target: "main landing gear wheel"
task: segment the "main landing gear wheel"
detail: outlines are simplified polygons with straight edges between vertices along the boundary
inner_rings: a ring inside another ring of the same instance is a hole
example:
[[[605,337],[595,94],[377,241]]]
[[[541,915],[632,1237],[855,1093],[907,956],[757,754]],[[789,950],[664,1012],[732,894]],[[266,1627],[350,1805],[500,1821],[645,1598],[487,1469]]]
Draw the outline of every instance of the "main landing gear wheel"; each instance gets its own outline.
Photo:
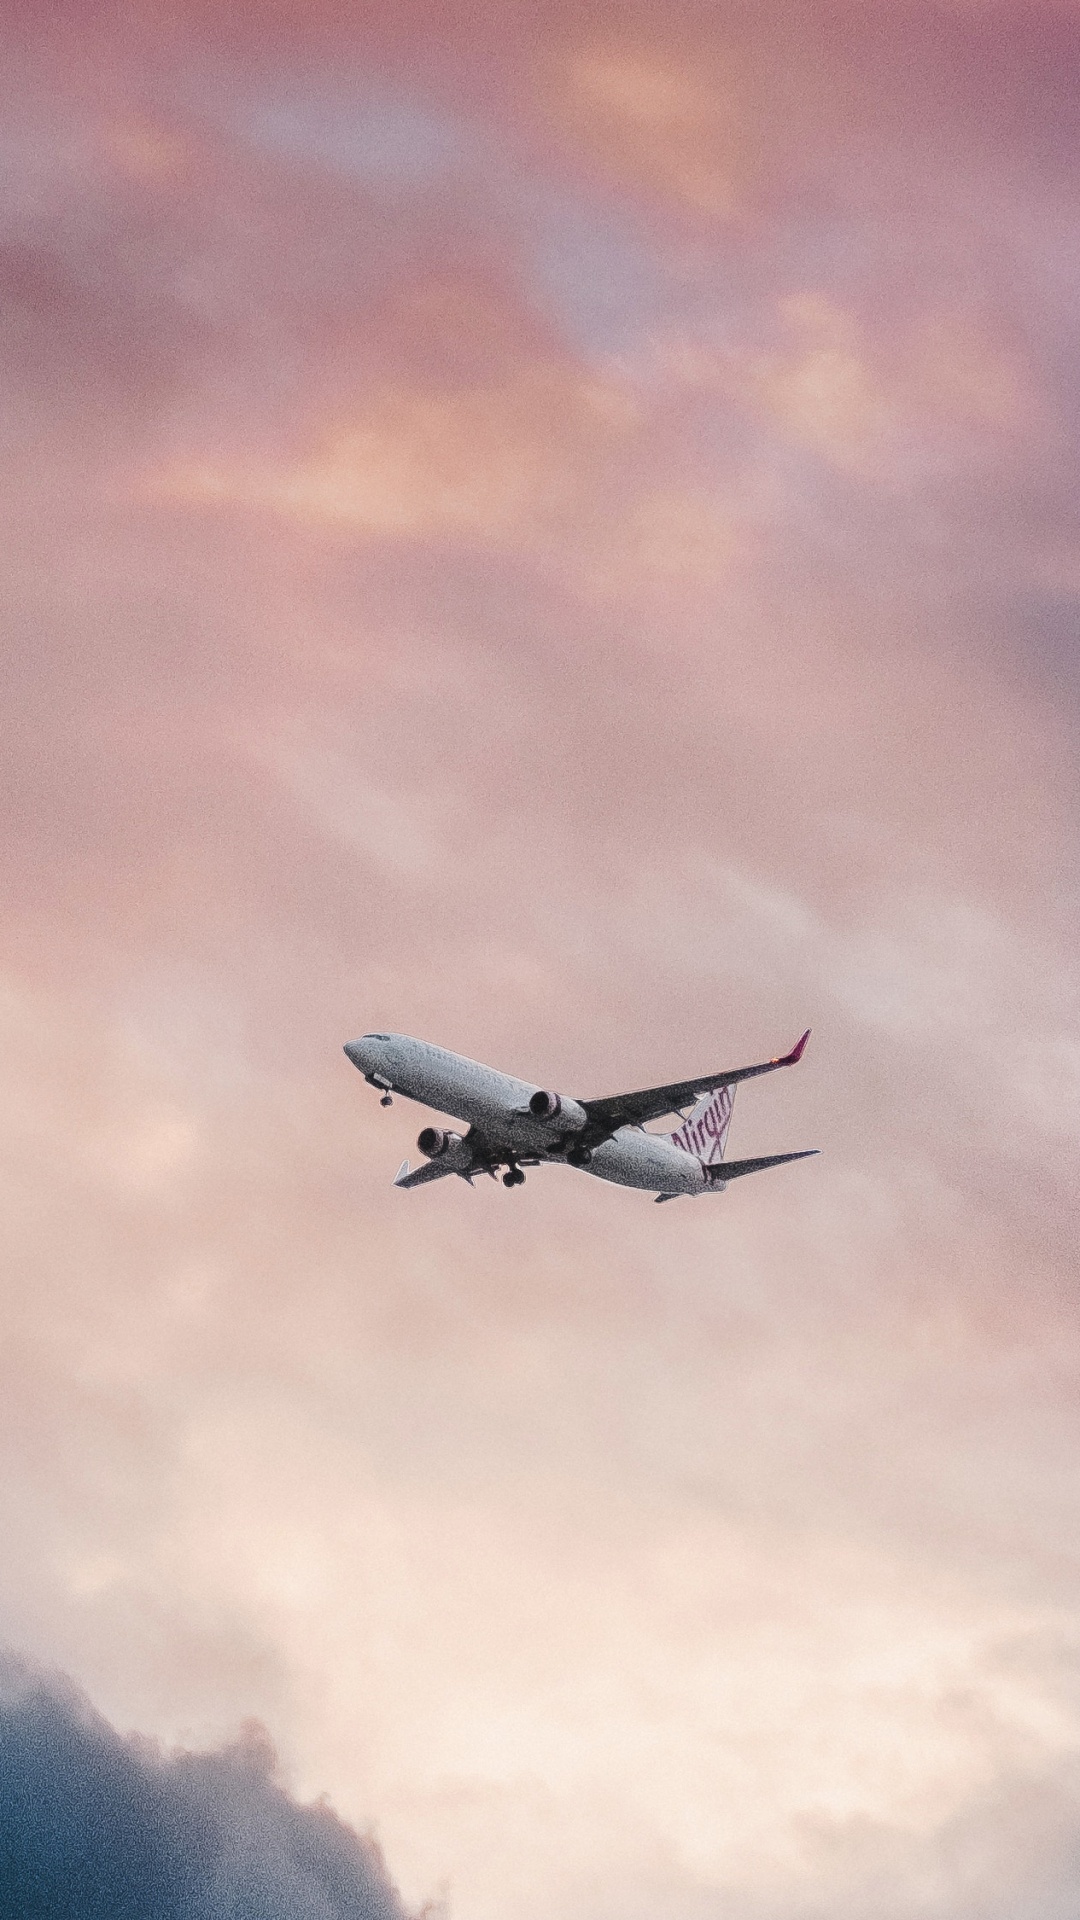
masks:
[[[586,1147],[572,1148],[566,1155],[567,1163],[571,1166],[577,1168],[584,1168],[590,1163],[592,1156],[591,1150]]]
[[[503,1183],[505,1187],[510,1188],[525,1184],[525,1172],[519,1168],[510,1168],[503,1176]]]

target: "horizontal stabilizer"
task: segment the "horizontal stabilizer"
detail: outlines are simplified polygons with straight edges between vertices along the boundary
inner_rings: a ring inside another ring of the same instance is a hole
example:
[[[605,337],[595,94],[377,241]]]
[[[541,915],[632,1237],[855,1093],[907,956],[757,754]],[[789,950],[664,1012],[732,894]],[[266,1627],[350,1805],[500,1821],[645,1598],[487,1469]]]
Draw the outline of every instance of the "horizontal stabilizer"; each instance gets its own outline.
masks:
[[[814,1149],[731,1162],[722,1162],[704,1168],[706,1176],[712,1183],[721,1185],[741,1176],[815,1155],[819,1150]]]

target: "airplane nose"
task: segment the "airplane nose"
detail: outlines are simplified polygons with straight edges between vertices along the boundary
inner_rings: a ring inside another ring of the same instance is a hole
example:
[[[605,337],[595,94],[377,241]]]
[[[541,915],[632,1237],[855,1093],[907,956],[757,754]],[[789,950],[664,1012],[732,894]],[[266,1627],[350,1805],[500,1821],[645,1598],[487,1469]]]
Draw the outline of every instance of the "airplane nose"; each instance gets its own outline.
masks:
[[[344,1051],[352,1063],[366,1075],[384,1070],[385,1046],[391,1036],[375,1033],[369,1033],[345,1044]]]

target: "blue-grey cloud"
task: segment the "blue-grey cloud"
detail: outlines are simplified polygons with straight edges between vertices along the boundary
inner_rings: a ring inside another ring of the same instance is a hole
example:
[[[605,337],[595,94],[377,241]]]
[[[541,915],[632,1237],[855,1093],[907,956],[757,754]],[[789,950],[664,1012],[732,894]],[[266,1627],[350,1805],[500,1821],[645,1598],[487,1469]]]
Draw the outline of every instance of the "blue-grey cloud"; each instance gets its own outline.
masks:
[[[373,1844],[357,1835],[325,1805],[301,1806],[275,1781],[273,1749],[260,1727],[250,1727],[233,1743],[215,1751],[163,1753],[149,1742],[122,1737],[73,1689],[6,1662],[0,1669],[0,1912],[27,1920],[226,1920],[402,1920],[405,1912]]]

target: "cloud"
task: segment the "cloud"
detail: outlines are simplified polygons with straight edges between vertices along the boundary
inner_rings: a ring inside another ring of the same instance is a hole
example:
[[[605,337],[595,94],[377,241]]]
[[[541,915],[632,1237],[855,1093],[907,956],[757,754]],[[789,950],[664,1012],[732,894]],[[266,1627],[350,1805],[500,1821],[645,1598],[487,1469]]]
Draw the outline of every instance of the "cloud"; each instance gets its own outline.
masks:
[[[458,395],[391,392],[375,396],[366,417],[328,436],[325,445],[291,471],[248,474],[185,469],[163,475],[152,489],[163,497],[208,505],[218,501],[270,508],[295,518],[387,536],[475,535],[497,541],[514,532],[558,498],[561,463],[545,443],[544,424],[561,422],[560,404],[568,397],[555,385],[531,381],[511,390]]]
[[[1030,1755],[1003,1753],[1000,1771],[970,1805],[923,1836],[871,1821],[807,1822],[803,1832],[808,1855],[825,1886],[815,1899],[796,1891],[783,1904],[768,1909],[770,1920],[818,1920],[818,1916],[873,1913],[883,1920],[1010,1920],[1020,1911],[1036,1920],[1066,1920],[1075,1910],[1076,1875],[1080,1861],[1080,1765],[1073,1751],[1047,1766]],[[762,1910],[751,1902],[749,1912],[756,1917]],[[956,1702],[957,1712],[963,1715],[966,1703]]]
[[[351,1831],[326,1805],[300,1806],[275,1779],[276,1759],[263,1730],[252,1723],[235,1742],[214,1752],[163,1752],[148,1742],[123,1738],[71,1687],[42,1679],[9,1659],[0,1664],[0,1906],[19,1920],[195,1920],[248,1916],[253,1920],[404,1920],[405,1913],[374,1845]]]
[[[907,477],[927,468],[964,468],[986,456],[987,444],[1009,447],[1034,414],[1027,380],[1004,351],[959,315],[931,314],[919,319],[902,340],[874,353],[852,317],[822,297],[804,294],[781,301],[781,323],[792,338],[787,351],[754,357],[741,375],[780,428],[840,467],[863,472],[868,478]]]
[[[605,172],[675,200],[693,214],[723,221],[731,218],[740,205],[741,177],[746,167],[745,90],[738,84],[741,76],[715,61],[704,75],[669,55],[616,43],[586,48],[571,59],[554,100],[554,114]]]
[[[21,1920],[318,1920],[408,1920],[377,1846],[340,1820],[325,1801],[302,1805],[280,1782],[275,1754],[263,1727],[249,1721],[235,1738],[211,1751],[167,1750],[139,1735],[121,1736],[69,1681],[0,1657],[0,1905]],[[535,1777],[518,1789],[537,1822],[537,1836],[518,1823],[516,1863],[553,1818],[569,1874],[604,1847],[608,1901],[633,1920],[662,1908],[679,1920],[708,1920],[719,1898],[734,1920],[843,1920],[872,1911],[884,1920],[1007,1920],[1020,1909],[1040,1920],[1068,1920],[1080,1847],[1080,1769],[1068,1732],[1051,1723],[1008,1728],[974,1695],[943,1696],[920,1732],[947,1752],[976,1740],[990,1747],[996,1764],[960,1809],[932,1805],[914,1793],[902,1821],[846,1809],[824,1795],[774,1840],[770,1871],[754,1849],[716,1872],[719,1837],[729,1811],[709,1806],[688,1778],[667,1817],[672,1841],[659,1846],[632,1829],[609,1831],[613,1810],[598,1782],[587,1785],[571,1820]],[[984,1663],[984,1674],[1007,1701],[1009,1685],[1034,1662],[1049,1681],[1075,1680],[1075,1649],[1049,1629],[1033,1644],[1000,1645]],[[702,1566],[687,1540],[669,1546],[658,1570],[685,1595],[702,1579]],[[493,1740],[498,1760],[514,1729],[461,1701],[480,1760]],[[457,1812],[482,1834],[501,1811],[478,1777],[457,1799]],[[874,1775],[905,1764],[902,1748],[888,1757],[868,1746],[864,1763]],[[944,1649],[912,1645],[908,1664],[939,1660]],[[750,1784],[732,1774],[728,1793],[735,1797]],[[666,1676],[654,1669],[648,1685],[662,1694]],[[560,1867],[545,1857],[544,1868],[559,1883]],[[767,1823],[761,1823],[759,1848],[769,1850]],[[783,1687],[777,1675],[775,1709],[782,1712]]]

